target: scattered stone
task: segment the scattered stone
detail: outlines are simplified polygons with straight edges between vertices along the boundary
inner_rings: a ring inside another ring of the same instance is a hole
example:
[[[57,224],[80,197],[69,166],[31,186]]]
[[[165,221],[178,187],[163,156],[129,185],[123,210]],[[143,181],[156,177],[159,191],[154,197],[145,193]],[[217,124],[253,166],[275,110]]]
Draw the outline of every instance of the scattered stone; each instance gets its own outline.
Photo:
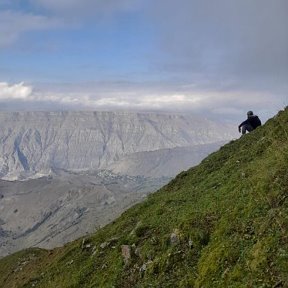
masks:
[[[103,249],[109,246],[111,244],[108,242],[104,242],[100,244],[100,248]]]
[[[138,256],[139,258],[140,256],[140,248],[137,247],[135,243],[133,244],[132,244],[131,248],[132,248],[134,255]]]
[[[30,262],[27,260],[24,261],[20,264],[23,266],[24,266],[28,263]]]
[[[141,256],[140,250],[141,251],[139,247],[137,247],[134,252],[135,255],[139,257]]]
[[[81,249],[84,250],[89,250],[92,246],[92,244],[90,243],[86,243],[89,242],[85,239],[82,240]]]
[[[180,240],[180,233],[179,229],[174,229],[173,233],[170,236],[170,243],[171,245],[175,245],[179,244]]]
[[[119,237],[114,237],[108,240],[110,246],[111,245],[116,244],[119,239]]]
[[[101,268],[103,270],[107,268],[108,266],[106,263],[102,265]]]
[[[140,268],[140,272],[143,273],[147,270],[147,265],[144,263]]]
[[[74,262],[74,260],[70,260],[72,261],[67,262],[67,265],[72,265]]]
[[[97,250],[96,246],[93,246],[92,251],[92,255],[95,255],[97,251]]]
[[[86,239],[84,237],[82,240],[81,249],[84,249],[86,243]]]
[[[113,245],[112,248],[113,249],[117,248],[116,247],[116,246],[112,244],[116,244],[119,239],[119,237],[114,237],[112,238],[107,241],[100,244],[100,248],[103,249],[110,246],[111,245]]]
[[[253,237],[251,235],[246,233],[245,235],[244,233],[244,239],[247,240],[251,239]]]
[[[139,270],[141,272],[139,273],[144,273],[147,269],[149,264],[154,263],[150,260],[148,261],[141,266]]]
[[[154,235],[150,240],[151,244],[153,245],[157,245],[158,243],[158,241],[156,237]]]
[[[131,259],[131,249],[129,245],[122,245],[121,248],[122,254],[124,261],[125,264],[128,264],[130,259]]]

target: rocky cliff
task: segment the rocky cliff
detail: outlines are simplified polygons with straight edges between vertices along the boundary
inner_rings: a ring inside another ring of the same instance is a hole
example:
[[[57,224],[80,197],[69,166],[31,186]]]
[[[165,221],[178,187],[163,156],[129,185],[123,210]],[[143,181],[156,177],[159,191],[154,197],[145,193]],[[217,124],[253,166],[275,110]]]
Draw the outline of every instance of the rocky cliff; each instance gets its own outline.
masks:
[[[51,169],[82,170],[90,170],[105,169],[112,165],[117,172],[122,172],[123,162],[128,155],[134,154],[134,159],[138,152],[146,152],[183,147],[189,147],[197,145],[209,144],[230,139],[236,135],[229,126],[223,125],[220,130],[218,124],[208,120],[190,116],[148,113],[111,112],[0,112],[0,177],[11,180],[25,178],[39,173],[48,174]],[[131,166],[131,157],[128,162]],[[121,161],[120,165],[114,163]]]

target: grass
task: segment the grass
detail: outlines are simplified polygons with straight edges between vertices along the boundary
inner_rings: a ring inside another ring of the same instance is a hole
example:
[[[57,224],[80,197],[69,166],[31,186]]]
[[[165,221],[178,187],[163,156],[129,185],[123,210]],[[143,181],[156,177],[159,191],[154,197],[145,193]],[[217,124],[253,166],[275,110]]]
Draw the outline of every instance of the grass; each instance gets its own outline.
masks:
[[[153,194],[149,195],[148,199],[126,211],[116,220],[91,236],[70,243],[61,248],[50,251],[30,249],[11,255],[0,260],[0,287],[170,287],[288,287],[288,124],[288,110],[285,109],[263,126],[236,141],[232,141],[202,161],[200,165],[180,174],[167,185]],[[129,245],[131,249],[131,258],[128,263],[124,263],[121,252],[122,245]],[[170,242],[172,233],[176,235],[175,243]]]

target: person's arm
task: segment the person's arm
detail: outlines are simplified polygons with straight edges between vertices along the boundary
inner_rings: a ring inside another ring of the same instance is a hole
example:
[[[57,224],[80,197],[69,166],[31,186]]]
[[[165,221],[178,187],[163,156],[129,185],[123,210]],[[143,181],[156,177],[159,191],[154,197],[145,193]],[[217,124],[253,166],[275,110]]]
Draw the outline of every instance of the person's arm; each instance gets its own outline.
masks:
[[[241,132],[241,127],[246,124],[248,124],[248,119],[244,121],[238,126],[238,131]]]

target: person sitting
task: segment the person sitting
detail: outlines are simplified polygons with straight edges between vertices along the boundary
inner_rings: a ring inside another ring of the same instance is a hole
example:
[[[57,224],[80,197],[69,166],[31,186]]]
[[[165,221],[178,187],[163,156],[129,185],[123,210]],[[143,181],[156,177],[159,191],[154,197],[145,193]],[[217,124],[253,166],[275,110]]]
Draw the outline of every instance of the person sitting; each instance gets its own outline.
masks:
[[[243,121],[238,127],[238,129],[241,134],[242,131],[242,135],[246,134],[247,131],[250,132],[257,128],[259,126],[261,126],[261,122],[258,116],[253,114],[253,112],[252,111],[248,111],[247,114],[247,120]]]

